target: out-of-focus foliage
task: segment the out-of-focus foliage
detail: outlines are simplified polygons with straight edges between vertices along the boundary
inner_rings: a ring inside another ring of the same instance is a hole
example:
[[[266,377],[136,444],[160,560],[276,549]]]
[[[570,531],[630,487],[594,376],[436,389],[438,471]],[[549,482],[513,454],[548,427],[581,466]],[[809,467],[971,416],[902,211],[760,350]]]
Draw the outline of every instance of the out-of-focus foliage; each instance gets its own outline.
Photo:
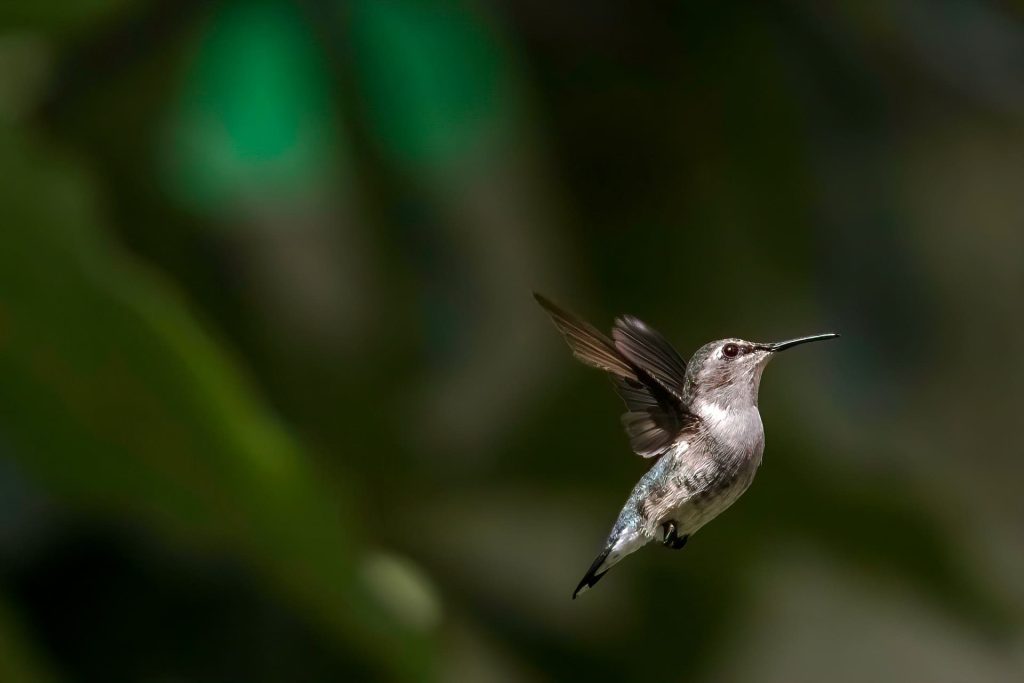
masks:
[[[297,7],[285,3],[231,3],[209,19],[181,98],[180,111],[175,112],[166,144],[168,185],[186,204],[213,210],[250,201],[257,197],[280,202],[324,190],[339,141],[334,127],[327,70],[320,52],[308,39],[307,26]]]
[[[38,658],[32,646],[26,642],[16,618],[9,614],[9,608],[5,605],[0,608],[0,659],[0,675],[4,680],[21,681],[28,683],[46,683],[57,679]]]
[[[9,0],[0,7],[0,22],[15,28],[44,32],[53,35],[70,36],[103,26],[105,22],[115,20],[133,9],[137,10],[146,4],[137,0],[69,0],[59,3],[42,3],[29,0]]]
[[[1017,7],[981,1],[924,3],[597,3],[229,0],[211,3],[85,1],[5,4],[0,13],[0,681],[163,680],[1015,680],[1024,670],[1024,523],[1018,490],[1024,468],[1012,429],[1024,404],[1023,319],[1024,237],[1019,189],[1024,176],[1024,23]],[[843,340],[773,362],[760,395],[768,443],[763,470],[743,500],[677,554],[650,548],[628,559],[579,601],[568,600],[629,489],[648,464],[629,455],[607,381],[575,365],[528,294],[538,288],[602,326],[623,311],[650,321],[687,353],[709,339],[734,335],[766,339],[837,329]]]
[[[8,435],[30,471],[67,499],[146,523],[180,539],[239,553],[279,583],[280,589],[306,605],[317,618],[347,636],[371,658],[406,674],[423,669],[420,636],[381,606],[358,576],[360,557],[345,507],[345,489],[324,486],[294,442],[251,396],[251,390],[168,289],[138,267],[121,259],[98,231],[90,199],[73,169],[49,160],[26,144],[9,140],[4,146],[4,176],[12,180],[1,195],[11,223],[0,241],[4,331],[2,399]]]

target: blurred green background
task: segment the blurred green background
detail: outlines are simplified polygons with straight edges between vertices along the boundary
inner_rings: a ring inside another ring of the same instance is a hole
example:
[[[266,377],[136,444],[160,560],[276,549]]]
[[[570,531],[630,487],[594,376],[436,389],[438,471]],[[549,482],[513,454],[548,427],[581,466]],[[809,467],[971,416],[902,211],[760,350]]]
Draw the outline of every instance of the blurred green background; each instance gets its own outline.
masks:
[[[321,0],[78,0],[0,4],[0,681],[17,681],[1017,681],[1024,679],[1024,461],[1018,427],[1024,407],[1024,6],[998,0],[717,2]],[[536,288],[605,328],[617,313],[633,313],[663,331],[685,353],[725,335],[768,340],[837,329],[844,338],[773,362],[760,393],[767,438],[765,464],[750,492],[679,554],[653,547],[630,558],[578,601],[568,599],[646,463],[631,454],[618,424],[619,404],[605,379],[575,363],[529,293]]]

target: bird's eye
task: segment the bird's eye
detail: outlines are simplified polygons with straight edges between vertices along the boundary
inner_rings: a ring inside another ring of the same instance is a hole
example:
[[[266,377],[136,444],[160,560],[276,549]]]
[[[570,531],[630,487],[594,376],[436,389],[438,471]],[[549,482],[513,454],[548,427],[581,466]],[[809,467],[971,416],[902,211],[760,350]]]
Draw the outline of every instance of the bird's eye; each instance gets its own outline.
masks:
[[[725,356],[731,358],[735,357],[738,353],[739,349],[737,345],[733,343],[728,343],[723,347],[722,352]]]

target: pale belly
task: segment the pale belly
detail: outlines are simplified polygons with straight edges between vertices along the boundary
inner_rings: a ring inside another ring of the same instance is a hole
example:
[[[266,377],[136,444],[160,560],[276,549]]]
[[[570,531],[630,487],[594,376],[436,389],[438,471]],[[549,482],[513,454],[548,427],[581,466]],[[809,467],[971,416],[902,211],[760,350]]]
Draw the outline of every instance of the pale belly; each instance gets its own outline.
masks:
[[[696,464],[681,462],[674,466],[668,464],[658,483],[651,487],[638,502],[643,531],[648,538],[659,540],[664,539],[664,525],[670,521],[674,523],[678,535],[691,535],[723,512],[740,498],[752,482],[761,460],[759,452],[756,457],[725,462],[713,461]]]
[[[659,540],[663,540],[663,527],[666,521],[671,521],[676,525],[678,535],[691,535],[723,512],[739,499],[749,486],[753,478],[753,471],[751,475],[724,488],[715,491],[697,493],[686,498],[665,510],[662,515],[654,517],[649,521],[649,534]]]
[[[675,524],[677,536],[690,536],[731,506],[749,487],[761,461],[764,440],[759,440],[742,455],[731,457],[718,451],[697,457],[690,450],[664,456],[645,475],[634,489],[622,510],[608,539],[608,554],[600,570],[605,571],[626,556],[649,542],[664,540],[666,522]]]
[[[760,464],[764,446],[764,437],[759,415],[755,407],[750,407],[747,416],[730,414],[729,428],[691,442],[680,442],[674,451],[661,457],[634,487],[609,536],[605,559],[598,571],[605,571],[626,556],[649,542],[664,540],[666,523],[673,522],[677,537],[690,536],[730,507],[749,487]],[[706,416],[712,430],[719,426]]]

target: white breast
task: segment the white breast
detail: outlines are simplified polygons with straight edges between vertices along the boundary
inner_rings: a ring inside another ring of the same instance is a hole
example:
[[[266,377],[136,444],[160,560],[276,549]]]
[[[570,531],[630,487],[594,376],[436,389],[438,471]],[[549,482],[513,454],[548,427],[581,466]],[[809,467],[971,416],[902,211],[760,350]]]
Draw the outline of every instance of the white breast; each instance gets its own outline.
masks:
[[[726,407],[714,402],[701,402],[695,405],[695,411],[703,419],[708,430],[720,444],[729,450],[734,450],[737,456],[752,457],[759,461],[763,451],[764,441],[763,425],[756,405],[748,405],[736,407]]]
[[[709,442],[698,445],[703,452],[695,458],[696,452],[680,453],[677,460],[684,479],[703,484],[690,491],[678,490],[675,496],[668,496],[651,522],[649,533],[657,538],[660,533],[659,519],[672,518],[681,532],[692,534],[733,504],[748,488],[761,461],[764,443],[763,426],[756,406],[747,406],[736,409],[727,409],[713,403],[695,406],[715,444],[711,449]]]

